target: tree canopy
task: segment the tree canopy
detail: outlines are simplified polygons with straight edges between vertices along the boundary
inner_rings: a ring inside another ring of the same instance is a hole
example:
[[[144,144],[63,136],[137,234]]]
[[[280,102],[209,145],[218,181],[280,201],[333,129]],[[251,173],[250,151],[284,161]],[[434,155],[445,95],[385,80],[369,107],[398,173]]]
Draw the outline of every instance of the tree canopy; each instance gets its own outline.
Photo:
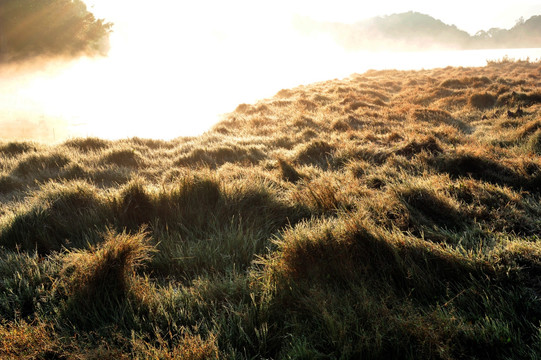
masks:
[[[105,54],[108,49],[109,34],[112,27],[112,23],[107,23],[102,19],[96,19],[93,14],[88,11],[86,5],[80,0],[0,0],[0,55],[4,61],[8,61],[42,55],[67,55],[90,54]]]

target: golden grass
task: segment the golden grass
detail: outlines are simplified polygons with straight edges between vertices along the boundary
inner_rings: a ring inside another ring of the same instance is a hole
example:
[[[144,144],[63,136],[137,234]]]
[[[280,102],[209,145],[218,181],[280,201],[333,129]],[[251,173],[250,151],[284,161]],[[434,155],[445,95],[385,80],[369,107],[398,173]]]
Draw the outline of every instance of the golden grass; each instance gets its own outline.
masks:
[[[275,97],[241,105],[202,136],[165,141],[134,138],[125,140],[75,139],[53,146],[24,142],[0,143],[0,281],[0,354],[6,357],[145,358],[234,358],[425,358],[436,359],[483,358],[535,358],[541,350],[540,260],[541,212],[540,63],[501,61],[479,68],[449,68],[418,71],[370,71],[347,78],[281,90]]]

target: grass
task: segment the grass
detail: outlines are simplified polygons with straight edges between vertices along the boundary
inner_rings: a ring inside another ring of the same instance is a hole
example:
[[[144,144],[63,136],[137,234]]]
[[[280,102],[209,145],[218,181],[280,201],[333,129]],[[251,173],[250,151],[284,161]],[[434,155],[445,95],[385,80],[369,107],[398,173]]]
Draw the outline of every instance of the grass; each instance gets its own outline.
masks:
[[[360,359],[463,359],[536,359],[541,351],[541,158],[539,62],[499,61],[480,68],[451,68],[416,71],[370,71],[347,78],[282,90],[273,98],[239,106],[204,135],[167,141],[135,138],[115,141],[80,137],[55,146],[26,142],[0,143],[0,358],[159,359]]]

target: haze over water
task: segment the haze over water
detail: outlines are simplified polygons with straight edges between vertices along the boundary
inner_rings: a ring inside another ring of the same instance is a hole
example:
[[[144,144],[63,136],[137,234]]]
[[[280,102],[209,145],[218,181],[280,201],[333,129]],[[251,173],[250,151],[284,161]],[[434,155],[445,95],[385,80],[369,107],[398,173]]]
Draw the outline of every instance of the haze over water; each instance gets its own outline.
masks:
[[[196,26],[190,17],[206,10],[202,7],[184,12],[168,11],[167,7],[157,6],[150,10],[135,2],[129,16],[123,15],[120,8],[110,8],[96,0],[96,15],[115,23],[111,39],[112,47],[108,57],[100,59],[80,59],[0,68],[0,137],[7,139],[30,139],[46,141],[59,141],[78,136],[93,136],[115,139],[135,136],[166,139],[201,134],[219,120],[221,114],[233,111],[239,103],[251,103],[263,98],[272,96],[281,89],[336,78],[341,78],[370,69],[424,69],[449,66],[484,66],[486,61],[505,57],[536,60],[541,58],[541,49],[410,52],[354,52],[345,50],[325,35],[304,36],[294,29],[290,16],[268,8],[246,9],[257,15],[238,24],[219,25],[227,22],[217,9],[210,14],[198,14],[217,25],[212,27]]]

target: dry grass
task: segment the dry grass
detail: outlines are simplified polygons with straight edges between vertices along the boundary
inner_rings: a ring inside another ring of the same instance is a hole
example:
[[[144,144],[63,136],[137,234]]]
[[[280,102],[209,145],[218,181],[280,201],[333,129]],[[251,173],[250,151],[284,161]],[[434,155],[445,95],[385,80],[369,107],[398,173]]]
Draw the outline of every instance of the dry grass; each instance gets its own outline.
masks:
[[[541,350],[541,286],[538,280],[541,270],[541,99],[538,80],[540,63],[501,61],[479,68],[451,68],[417,71],[376,71],[281,91],[273,98],[242,105],[202,136],[164,141],[134,138],[125,140],[75,139],[53,146],[18,141],[0,145],[0,356],[7,358],[133,358],[184,359],[223,358],[380,358],[479,359],[536,358]]]

